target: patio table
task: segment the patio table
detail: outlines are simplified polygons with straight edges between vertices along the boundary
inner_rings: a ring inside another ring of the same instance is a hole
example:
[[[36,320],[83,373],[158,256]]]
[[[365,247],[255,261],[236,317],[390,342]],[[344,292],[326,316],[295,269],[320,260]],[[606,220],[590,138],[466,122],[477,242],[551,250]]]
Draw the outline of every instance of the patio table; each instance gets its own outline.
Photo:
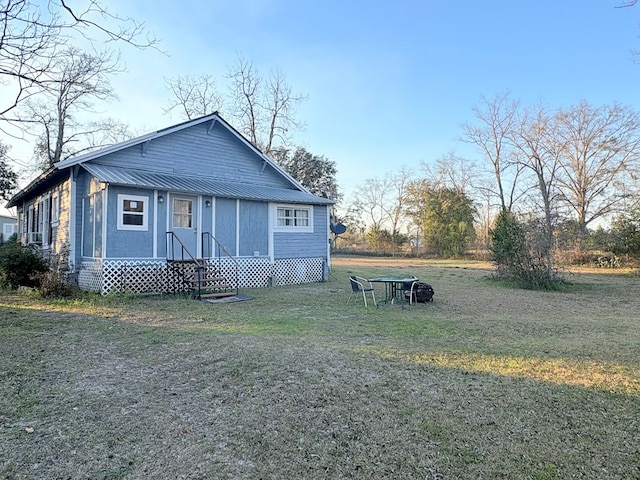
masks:
[[[378,303],[385,303],[383,304],[398,302],[406,302],[404,295],[405,285],[409,283],[409,285],[418,280],[418,278],[414,276],[383,276],[374,278],[368,280],[373,283],[384,283],[385,287],[385,299]]]

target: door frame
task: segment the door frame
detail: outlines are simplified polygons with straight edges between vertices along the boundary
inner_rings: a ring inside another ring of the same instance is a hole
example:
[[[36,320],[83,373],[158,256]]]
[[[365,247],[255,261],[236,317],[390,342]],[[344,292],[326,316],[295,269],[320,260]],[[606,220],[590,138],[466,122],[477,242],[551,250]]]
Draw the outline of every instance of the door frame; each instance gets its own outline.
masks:
[[[192,202],[192,228],[194,231],[196,237],[195,242],[195,249],[191,252],[195,258],[201,258],[202,254],[202,241],[201,237],[202,231],[202,196],[197,194],[174,192],[168,192],[167,224],[171,232],[183,241],[188,249],[190,247],[176,232],[173,225],[174,199],[191,200]]]

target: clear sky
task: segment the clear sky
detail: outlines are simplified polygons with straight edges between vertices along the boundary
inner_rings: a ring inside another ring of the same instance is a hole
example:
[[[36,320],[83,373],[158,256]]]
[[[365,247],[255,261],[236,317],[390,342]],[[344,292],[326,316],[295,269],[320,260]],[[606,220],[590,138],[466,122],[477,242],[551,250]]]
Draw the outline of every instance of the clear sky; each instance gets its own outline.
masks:
[[[162,114],[169,98],[163,79],[180,75],[210,74],[221,79],[240,54],[265,74],[277,67],[295,90],[309,96],[298,112],[307,129],[295,134],[294,143],[337,162],[339,184],[349,201],[352,189],[368,178],[381,177],[396,168],[432,162],[452,151],[467,158],[478,159],[476,152],[459,141],[462,123],[473,122],[472,108],[479,104],[482,96],[489,98],[507,90],[525,104],[542,101],[551,108],[573,105],[584,99],[595,106],[616,102],[640,109],[640,63],[634,63],[632,50],[640,50],[640,8],[615,8],[624,0],[422,0],[328,0],[322,1],[284,0],[104,0],[112,10],[143,22],[162,41],[160,46],[167,54],[122,48],[127,71],[114,78],[113,85],[121,100],[103,113],[124,120],[138,133],[146,133],[181,121]]]

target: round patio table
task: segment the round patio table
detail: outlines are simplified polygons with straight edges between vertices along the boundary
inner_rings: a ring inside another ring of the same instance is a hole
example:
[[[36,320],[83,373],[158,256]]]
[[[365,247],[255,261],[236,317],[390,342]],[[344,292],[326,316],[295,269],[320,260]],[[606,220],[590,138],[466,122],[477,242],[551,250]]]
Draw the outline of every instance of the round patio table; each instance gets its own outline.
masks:
[[[384,283],[385,287],[385,299],[378,303],[385,303],[383,304],[398,302],[406,302],[404,295],[405,286],[408,284],[410,289],[410,286],[413,282],[418,281],[418,278],[414,276],[382,276],[374,278],[368,280],[373,283]]]

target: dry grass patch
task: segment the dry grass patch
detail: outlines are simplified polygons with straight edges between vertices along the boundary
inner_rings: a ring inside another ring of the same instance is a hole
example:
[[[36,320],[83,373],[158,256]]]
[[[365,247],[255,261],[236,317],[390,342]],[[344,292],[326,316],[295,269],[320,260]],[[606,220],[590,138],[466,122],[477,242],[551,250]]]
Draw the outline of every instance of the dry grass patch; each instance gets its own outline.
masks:
[[[180,298],[81,299],[69,303],[3,294],[0,304],[0,478],[92,478],[115,479],[160,478],[298,478],[535,479],[572,478],[615,479],[640,478],[640,360],[639,343],[640,281],[634,277],[575,274],[575,285],[564,292],[532,292],[505,288],[486,279],[489,270],[457,265],[369,260],[359,263],[336,260],[329,283],[251,290],[252,301],[228,304],[208,304]],[[435,285],[435,303],[404,308],[397,306],[364,309],[361,303],[347,306],[349,272],[369,277],[385,273],[411,273]]]

